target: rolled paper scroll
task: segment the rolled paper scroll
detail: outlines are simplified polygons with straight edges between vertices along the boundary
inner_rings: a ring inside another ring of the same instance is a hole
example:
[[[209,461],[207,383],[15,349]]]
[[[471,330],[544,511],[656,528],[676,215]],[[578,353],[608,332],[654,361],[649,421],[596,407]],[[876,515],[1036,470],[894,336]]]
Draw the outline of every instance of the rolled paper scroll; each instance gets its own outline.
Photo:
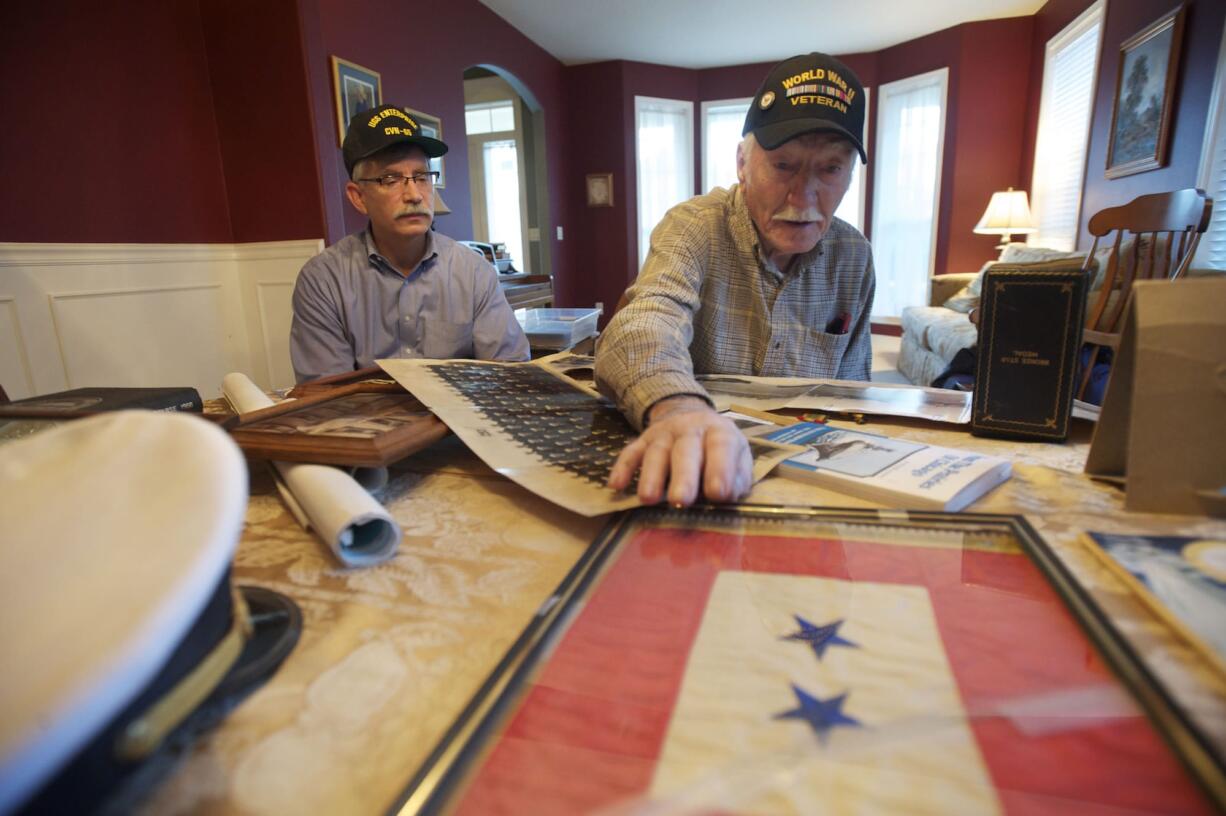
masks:
[[[313,530],[329,547],[340,561],[349,566],[368,566],[387,560],[395,554],[402,536],[400,528],[390,515],[353,476],[338,468],[322,465],[273,461],[279,490],[293,514],[303,526]],[[240,415],[274,404],[245,374],[231,373],[223,378],[222,393]],[[362,483],[376,487],[386,482],[386,471],[380,468],[361,468]]]

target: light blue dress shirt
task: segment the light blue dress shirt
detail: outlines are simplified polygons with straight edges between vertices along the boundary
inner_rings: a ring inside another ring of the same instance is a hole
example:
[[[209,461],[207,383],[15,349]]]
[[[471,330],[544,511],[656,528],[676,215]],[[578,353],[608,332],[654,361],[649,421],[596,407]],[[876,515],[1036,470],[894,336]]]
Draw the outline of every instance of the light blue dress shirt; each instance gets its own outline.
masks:
[[[456,358],[511,361],[529,360],[529,344],[498,283],[496,271],[488,261],[467,247],[433,231],[427,233],[424,258],[406,278],[377,251],[369,229],[349,235],[306,263],[298,277],[293,296],[293,319],[290,337],[291,358],[298,383],[370,366],[378,359],[402,357],[443,359]]]

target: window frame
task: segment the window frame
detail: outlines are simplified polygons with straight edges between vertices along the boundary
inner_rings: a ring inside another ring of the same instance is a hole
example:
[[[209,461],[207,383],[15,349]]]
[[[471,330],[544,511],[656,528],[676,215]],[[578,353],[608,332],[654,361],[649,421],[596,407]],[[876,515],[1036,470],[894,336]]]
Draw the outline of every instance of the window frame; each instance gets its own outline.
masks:
[[[635,235],[637,268],[641,268],[650,247],[642,246],[644,234],[642,198],[642,164],[640,160],[640,138],[642,113],[646,106],[662,104],[675,107],[685,113],[688,138],[681,140],[685,147],[687,155],[683,157],[681,164],[686,173],[686,185],[688,192],[685,199],[694,196],[695,178],[694,101],[635,95],[634,100],[635,177],[636,183],[635,199],[636,213],[636,231]]]
[[[875,148],[874,156],[876,165],[880,169],[880,157],[885,154],[883,143],[886,136],[886,129],[880,119],[887,110],[887,99],[890,92],[923,86],[930,83],[933,78],[939,78],[942,96],[942,106],[937,138],[939,149],[936,165],[930,237],[926,301],[931,296],[931,280],[935,271],[938,235],[941,217],[940,205],[943,182],[944,156],[948,113],[950,68],[945,66],[940,68],[890,82],[877,84],[877,114]],[[879,207],[884,199],[878,187],[882,180],[879,174],[874,174],[873,196],[872,235],[880,235],[878,224]],[[873,317],[878,320],[889,316],[877,314]]]
[[[1197,187],[1206,192],[1215,201],[1209,228],[1201,238],[1192,266],[1207,266],[1210,262],[1207,239],[1215,227],[1220,228],[1226,237],[1226,184],[1223,185],[1222,196],[1215,198],[1212,186],[1212,172],[1216,154],[1220,154],[1223,165],[1223,173],[1226,174],[1226,23],[1224,23],[1222,36],[1220,41],[1214,82],[1206,117],[1205,137],[1202,146],[1200,164],[1197,176]],[[1226,269],[1226,258],[1218,266],[1208,267]]]
[[[712,184],[709,178],[707,157],[708,141],[708,110],[713,107],[729,107],[733,105],[744,105],[747,109],[753,102],[753,97],[745,97],[714,100],[708,100],[700,102],[700,155],[702,160],[701,189],[703,193],[711,190]]]
[[[1035,142],[1030,183],[1030,203],[1037,222],[1042,212],[1042,202],[1036,194],[1038,188],[1037,179],[1041,169],[1039,162],[1044,116],[1045,112],[1050,113],[1048,106],[1052,103],[1052,83],[1054,79],[1050,70],[1054,54],[1080,37],[1093,25],[1098,25],[1097,45],[1090,77],[1089,111],[1087,116],[1084,140],[1084,151],[1078,192],[1072,245],[1068,250],[1075,251],[1081,241],[1084,195],[1090,152],[1090,139],[1093,127],[1094,111],[1105,36],[1106,0],[1096,0],[1045,44],[1043,75],[1038,118],[1036,123]],[[1044,238],[1038,230],[1026,239],[1027,245],[1040,246],[1039,241],[1050,240],[1050,236]]]

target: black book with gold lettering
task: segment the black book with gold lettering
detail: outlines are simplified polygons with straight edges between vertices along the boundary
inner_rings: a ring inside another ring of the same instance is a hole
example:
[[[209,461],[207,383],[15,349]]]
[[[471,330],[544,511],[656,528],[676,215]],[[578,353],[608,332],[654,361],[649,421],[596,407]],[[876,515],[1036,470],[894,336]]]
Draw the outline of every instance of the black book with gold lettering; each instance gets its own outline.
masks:
[[[58,392],[0,404],[0,417],[26,417],[69,418],[92,415],[99,412],[136,409],[199,412],[203,412],[203,403],[198,392],[193,386],[176,387],[87,387]]]
[[[996,265],[986,273],[982,290],[976,383],[972,408],[971,430],[974,435],[1057,441],[1067,438],[1086,300],[1087,276],[1076,261],[1063,260],[1039,264]]]

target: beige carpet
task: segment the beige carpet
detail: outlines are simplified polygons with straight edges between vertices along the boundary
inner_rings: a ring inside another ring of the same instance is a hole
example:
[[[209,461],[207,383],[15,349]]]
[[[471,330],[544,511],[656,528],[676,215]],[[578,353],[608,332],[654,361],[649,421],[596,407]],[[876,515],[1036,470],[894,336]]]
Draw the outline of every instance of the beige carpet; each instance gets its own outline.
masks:
[[[872,381],[876,382],[909,384],[908,380],[897,370],[897,363],[901,339],[900,337],[873,334],[872,339],[873,354],[871,376]]]

